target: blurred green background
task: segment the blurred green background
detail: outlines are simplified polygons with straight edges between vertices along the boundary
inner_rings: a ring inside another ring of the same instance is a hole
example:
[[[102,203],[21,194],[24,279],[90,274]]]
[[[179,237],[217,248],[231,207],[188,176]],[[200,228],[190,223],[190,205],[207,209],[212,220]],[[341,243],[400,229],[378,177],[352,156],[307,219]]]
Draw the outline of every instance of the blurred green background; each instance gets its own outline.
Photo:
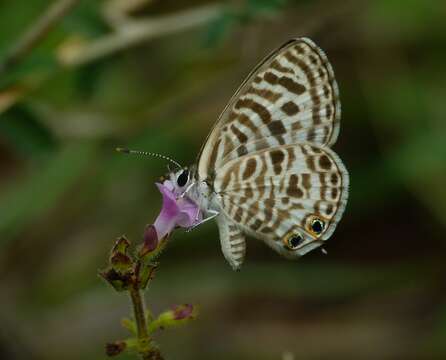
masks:
[[[102,359],[104,343],[128,336],[118,321],[130,312],[127,296],[116,294],[97,277],[97,270],[105,265],[113,239],[124,233],[135,243],[140,241],[145,224],[154,221],[162,202],[154,184],[166,171],[166,164],[156,159],[123,156],[114,151],[116,145],[168,154],[184,164],[191,164],[217,116],[249,70],[269,52],[291,37],[309,36],[326,51],[335,70],[341,93],[343,113],[340,137],[334,148],[351,172],[351,194],[345,215],[326,247],[328,255],[315,251],[296,262],[285,261],[258,241],[249,240],[246,263],[239,274],[232,271],[221,254],[216,224],[206,224],[189,233],[177,231],[163,256],[159,272],[146,297],[155,313],[173,304],[188,302],[201,305],[200,318],[186,327],[157,334],[156,338],[166,359],[446,359],[446,236],[446,131],[445,114],[446,5],[444,1],[390,0],[363,1],[245,0],[221,2],[193,1],[129,0],[80,1],[32,50],[0,74],[0,359]],[[43,0],[1,1],[0,6],[0,60],[4,57],[52,2]]]

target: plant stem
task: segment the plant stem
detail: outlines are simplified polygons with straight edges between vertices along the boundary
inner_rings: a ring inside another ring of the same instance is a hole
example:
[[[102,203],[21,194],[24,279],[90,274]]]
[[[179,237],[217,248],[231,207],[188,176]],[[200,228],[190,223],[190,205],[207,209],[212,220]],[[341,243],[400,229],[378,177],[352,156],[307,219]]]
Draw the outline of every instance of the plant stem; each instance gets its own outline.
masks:
[[[132,302],[134,314],[135,319],[137,327],[137,333],[138,339],[142,340],[149,339],[145,314],[145,306],[143,298],[140,290],[139,290],[136,285],[131,287],[129,291]]]
[[[136,278],[129,290],[131,300],[137,329],[137,333],[139,352],[143,360],[164,360],[158,348],[151,344],[151,340],[148,331],[146,309],[144,298],[142,292],[139,288],[140,283],[139,278],[139,271],[141,264],[138,260],[136,267]]]

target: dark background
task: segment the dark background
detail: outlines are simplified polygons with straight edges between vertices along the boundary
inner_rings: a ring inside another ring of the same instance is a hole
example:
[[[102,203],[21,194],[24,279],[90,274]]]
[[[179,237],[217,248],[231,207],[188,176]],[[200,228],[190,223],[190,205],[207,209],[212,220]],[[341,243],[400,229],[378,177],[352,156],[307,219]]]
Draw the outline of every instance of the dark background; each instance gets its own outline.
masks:
[[[257,240],[248,241],[247,258],[241,272],[233,272],[221,254],[216,224],[210,222],[189,233],[177,231],[161,259],[161,267],[147,295],[149,305],[156,313],[174,304],[188,302],[201,305],[199,319],[183,328],[165,331],[155,335],[167,359],[438,359],[446,357],[446,267],[445,263],[446,189],[445,63],[446,55],[446,4],[442,1],[390,0],[364,1],[317,1],[255,0],[222,2],[220,8],[207,1],[81,1],[33,50],[0,76],[0,359],[104,359],[103,343],[128,336],[118,321],[130,311],[126,296],[117,294],[97,277],[97,270],[105,265],[113,239],[125,232],[134,243],[140,242],[145,224],[153,222],[161,207],[161,197],[154,184],[167,170],[163,161],[124,156],[113,151],[118,145],[170,155],[183,164],[191,164],[217,116],[250,69],[269,52],[291,37],[309,36],[327,52],[340,86],[343,114],[339,139],[334,148],[350,171],[351,191],[345,215],[326,246],[327,256],[316,250],[294,263],[281,258]],[[1,1],[0,6],[0,60],[51,2],[43,0]],[[139,40],[133,42],[137,26],[152,29]]]

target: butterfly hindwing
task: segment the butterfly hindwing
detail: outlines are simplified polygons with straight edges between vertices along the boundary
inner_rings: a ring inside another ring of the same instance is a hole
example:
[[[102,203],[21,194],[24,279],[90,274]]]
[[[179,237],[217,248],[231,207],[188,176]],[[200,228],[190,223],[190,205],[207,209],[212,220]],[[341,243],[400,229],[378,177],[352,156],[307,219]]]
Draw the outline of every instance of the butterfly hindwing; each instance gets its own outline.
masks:
[[[245,232],[264,241],[281,254],[291,258],[300,256],[318,246],[332,234],[345,208],[348,190],[348,173],[339,158],[329,149],[306,143],[264,149],[228,162],[218,171],[214,184],[215,190],[220,197],[222,212]],[[297,248],[291,249],[286,246],[286,241],[295,234],[302,235],[302,240]],[[314,221],[320,221],[315,227]]]
[[[262,149],[289,144],[308,142],[318,145],[329,146],[335,142],[339,131],[340,107],[338,89],[331,66],[323,51],[307,38],[301,38],[290,41],[271,54],[255,68],[235,94],[221,115],[204,146],[199,159],[198,169],[199,178],[206,179],[214,174],[215,170],[233,159]]]

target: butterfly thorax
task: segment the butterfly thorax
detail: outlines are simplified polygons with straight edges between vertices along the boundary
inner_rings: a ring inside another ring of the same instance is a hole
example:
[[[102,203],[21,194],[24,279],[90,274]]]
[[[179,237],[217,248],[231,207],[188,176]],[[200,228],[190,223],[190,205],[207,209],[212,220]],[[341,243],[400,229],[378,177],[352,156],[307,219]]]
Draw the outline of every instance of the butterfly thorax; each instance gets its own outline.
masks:
[[[206,217],[221,211],[221,207],[219,205],[219,196],[213,190],[211,185],[206,181],[197,179],[193,179],[191,187],[187,193],[187,196],[197,204],[202,212]]]

